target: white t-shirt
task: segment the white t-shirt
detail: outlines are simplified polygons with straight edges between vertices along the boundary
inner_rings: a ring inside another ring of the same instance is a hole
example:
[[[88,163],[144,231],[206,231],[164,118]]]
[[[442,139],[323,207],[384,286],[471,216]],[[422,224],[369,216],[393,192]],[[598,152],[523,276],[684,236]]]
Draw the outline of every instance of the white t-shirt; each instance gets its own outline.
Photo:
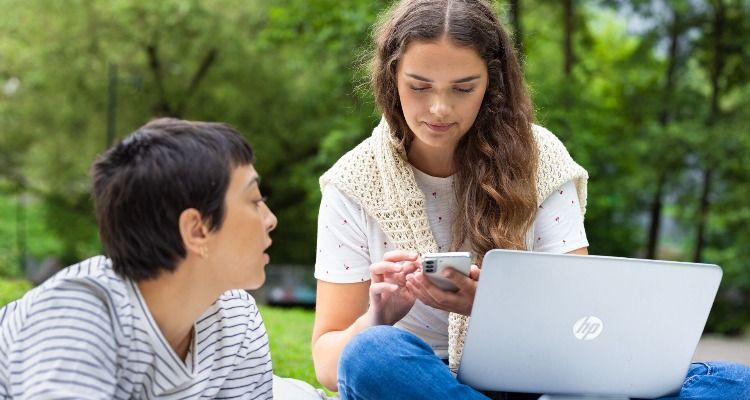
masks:
[[[315,271],[315,279],[335,283],[348,283],[363,282],[370,279],[369,265],[382,260],[385,253],[397,248],[382,230],[375,219],[368,215],[359,204],[341,192],[334,185],[327,185],[323,191],[318,220],[318,238]],[[556,253],[565,253],[588,245],[575,187],[572,181],[566,183],[546,199],[538,210],[533,227],[534,241],[533,251]],[[455,213],[455,196],[453,188],[453,177],[442,178],[428,175],[412,167],[418,187],[425,194],[427,215],[439,251],[450,251],[452,225]],[[418,301],[406,316],[395,325],[413,333],[430,345],[438,356],[444,359],[448,357],[448,312],[430,307]],[[466,248],[460,251],[470,251]]]

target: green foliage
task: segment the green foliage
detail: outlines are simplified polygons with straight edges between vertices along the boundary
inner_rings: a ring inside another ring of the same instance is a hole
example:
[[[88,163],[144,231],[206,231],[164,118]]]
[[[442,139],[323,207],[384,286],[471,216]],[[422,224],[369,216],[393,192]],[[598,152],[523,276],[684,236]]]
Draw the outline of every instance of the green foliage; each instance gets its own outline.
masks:
[[[11,196],[3,194],[2,186],[0,185],[0,234],[0,277],[15,277],[22,276],[21,259],[20,251],[24,250],[27,261],[40,261],[49,256],[58,256],[63,253],[62,242],[60,236],[51,231],[45,222],[46,215],[50,214],[48,210],[49,205],[31,197],[18,194]]]
[[[8,280],[0,279],[0,308],[11,302],[19,298],[32,287],[31,283],[27,281],[18,279],[16,280]]]

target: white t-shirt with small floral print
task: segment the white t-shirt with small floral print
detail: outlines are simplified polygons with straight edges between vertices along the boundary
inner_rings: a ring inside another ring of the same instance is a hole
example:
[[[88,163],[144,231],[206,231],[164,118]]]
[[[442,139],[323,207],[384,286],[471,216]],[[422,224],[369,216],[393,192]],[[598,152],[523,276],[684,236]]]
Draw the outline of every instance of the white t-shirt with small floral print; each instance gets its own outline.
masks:
[[[374,219],[365,212],[359,204],[330,184],[323,191],[318,220],[318,238],[315,271],[315,279],[335,283],[351,283],[369,281],[369,265],[382,260],[385,253],[397,249]],[[556,253],[564,253],[588,246],[585,230],[574,183],[570,180],[548,197],[539,208],[533,225],[534,243],[532,251]],[[455,212],[455,196],[453,190],[453,177],[442,178],[428,175],[412,167],[418,186],[425,195],[427,216],[439,251],[451,251],[451,227]],[[430,345],[438,357],[448,359],[448,312],[430,307],[417,300],[413,309],[395,325],[413,333]],[[458,250],[469,251],[469,247]]]

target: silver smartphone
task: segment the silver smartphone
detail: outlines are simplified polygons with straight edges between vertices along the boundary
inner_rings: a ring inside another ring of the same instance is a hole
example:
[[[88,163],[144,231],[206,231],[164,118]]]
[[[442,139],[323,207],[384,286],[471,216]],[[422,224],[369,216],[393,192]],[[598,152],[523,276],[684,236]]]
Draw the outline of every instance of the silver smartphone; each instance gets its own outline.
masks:
[[[445,252],[443,253],[426,253],[422,255],[422,269],[424,273],[434,284],[442,289],[450,291],[457,291],[458,287],[451,281],[446,278],[442,275],[444,269],[449,267],[469,277],[471,262],[471,256],[469,252]]]

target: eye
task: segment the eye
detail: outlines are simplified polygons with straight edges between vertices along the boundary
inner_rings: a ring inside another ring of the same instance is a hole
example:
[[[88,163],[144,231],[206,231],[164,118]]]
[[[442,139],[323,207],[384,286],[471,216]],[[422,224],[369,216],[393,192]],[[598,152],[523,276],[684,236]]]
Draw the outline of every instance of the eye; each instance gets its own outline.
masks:
[[[267,196],[263,196],[259,199],[256,199],[252,201],[257,207],[258,205],[259,207],[260,203],[265,203],[267,200]]]
[[[431,88],[429,87],[423,87],[409,86],[411,90],[412,90],[416,92],[423,92]]]
[[[474,91],[474,88],[472,87],[470,88],[455,88],[453,89],[461,93],[470,93]]]

